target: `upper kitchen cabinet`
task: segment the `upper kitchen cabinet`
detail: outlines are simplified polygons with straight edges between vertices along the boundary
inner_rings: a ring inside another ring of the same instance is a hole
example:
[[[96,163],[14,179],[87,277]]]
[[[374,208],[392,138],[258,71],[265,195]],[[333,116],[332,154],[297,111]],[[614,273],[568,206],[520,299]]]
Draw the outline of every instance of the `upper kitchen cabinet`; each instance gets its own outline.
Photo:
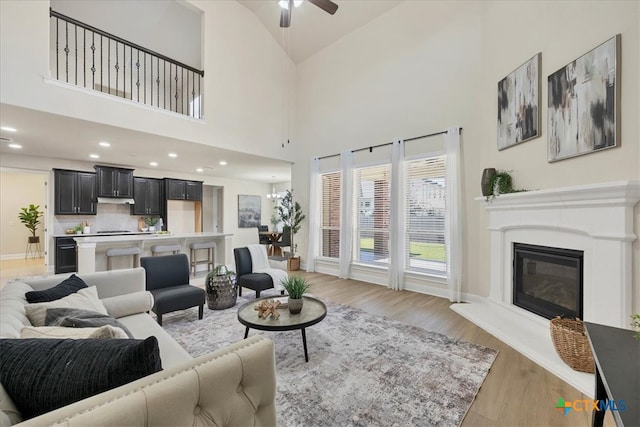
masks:
[[[84,172],[56,169],[54,173],[55,197],[55,207],[54,211],[56,215],[96,215],[96,173]]]
[[[99,166],[95,166],[97,177],[97,197],[104,197],[127,198],[132,198],[134,193],[133,188],[133,169],[128,169],[111,167]]]
[[[135,204],[131,205],[131,215],[161,215],[163,202],[162,194],[163,180],[150,178],[133,177],[134,197]]]
[[[165,179],[166,198],[169,200],[181,200],[202,201],[202,186],[203,182],[199,181],[190,181],[166,178]]]

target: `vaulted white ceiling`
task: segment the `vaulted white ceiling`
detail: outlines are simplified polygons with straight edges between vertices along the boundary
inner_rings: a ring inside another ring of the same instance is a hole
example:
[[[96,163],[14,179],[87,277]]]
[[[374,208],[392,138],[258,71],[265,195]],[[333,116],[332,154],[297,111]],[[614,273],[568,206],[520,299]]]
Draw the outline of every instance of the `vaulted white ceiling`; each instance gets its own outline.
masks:
[[[402,0],[333,0],[339,7],[335,14],[331,15],[305,0],[300,7],[294,8],[291,19],[291,26],[287,29],[280,28],[279,23],[281,10],[278,4],[278,0],[237,0],[254,13],[295,63],[302,62],[310,56],[335,42],[342,37],[371,21],[404,1]]]

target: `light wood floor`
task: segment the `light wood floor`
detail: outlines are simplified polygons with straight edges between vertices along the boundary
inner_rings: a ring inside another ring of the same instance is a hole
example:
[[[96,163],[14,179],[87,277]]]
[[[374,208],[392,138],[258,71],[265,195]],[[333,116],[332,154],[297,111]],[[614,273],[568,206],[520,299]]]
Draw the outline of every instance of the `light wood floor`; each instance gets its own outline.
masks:
[[[445,299],[407,291],[392,291],[385,287],[353,280],[346,280],[317,273],[295,272],[313,282],[311,293],[337,303],[352,306],[374,314],[386,317],[498,350],[498,355],[472,406],[464,419],[463,426],[590,426],[590,413],[570,411],[566,416],[554,408],[560,396],[567,401],[583,399],[587,397],[516,351],[449,309],[450,302]],[[45,274],[44,259],[26,260],[0,260],[0,288],[11,278]],[[615,426],[613,419],[609,412],[605,417],[605,426]]]

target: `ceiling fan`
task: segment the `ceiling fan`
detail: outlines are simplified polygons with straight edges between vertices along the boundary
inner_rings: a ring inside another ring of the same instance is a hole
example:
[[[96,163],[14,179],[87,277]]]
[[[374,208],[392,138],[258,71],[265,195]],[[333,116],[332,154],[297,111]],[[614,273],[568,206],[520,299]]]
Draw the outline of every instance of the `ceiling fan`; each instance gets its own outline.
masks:
[[[280,0],[279,4],[281,8],[280,27],[285,28],[289,28],[291,21],[291,13],[294,6],[297,7],[302,3],[302,0]],[[336,12],[338,8],[337,4],[330,0],[307,0],[311,3],[322,9],[326,12],[332,15]]]

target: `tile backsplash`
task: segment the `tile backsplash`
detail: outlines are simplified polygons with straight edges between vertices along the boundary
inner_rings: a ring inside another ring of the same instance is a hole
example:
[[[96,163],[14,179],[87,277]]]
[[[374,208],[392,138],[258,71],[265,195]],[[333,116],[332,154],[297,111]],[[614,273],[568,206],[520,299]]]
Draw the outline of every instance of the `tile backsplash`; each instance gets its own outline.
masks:
[[[95,233],[99,231],[112,230],[138,231],[138,220],[141,216],[130,215],[130,205],[110,204],[97,204],[97,213],[95,216],[91,215],[84,216],[80,215],[56,215],[54,219],[54,235],[63,235],[67,229],[71,229],[85,221],[90,224],[91,233]]]

